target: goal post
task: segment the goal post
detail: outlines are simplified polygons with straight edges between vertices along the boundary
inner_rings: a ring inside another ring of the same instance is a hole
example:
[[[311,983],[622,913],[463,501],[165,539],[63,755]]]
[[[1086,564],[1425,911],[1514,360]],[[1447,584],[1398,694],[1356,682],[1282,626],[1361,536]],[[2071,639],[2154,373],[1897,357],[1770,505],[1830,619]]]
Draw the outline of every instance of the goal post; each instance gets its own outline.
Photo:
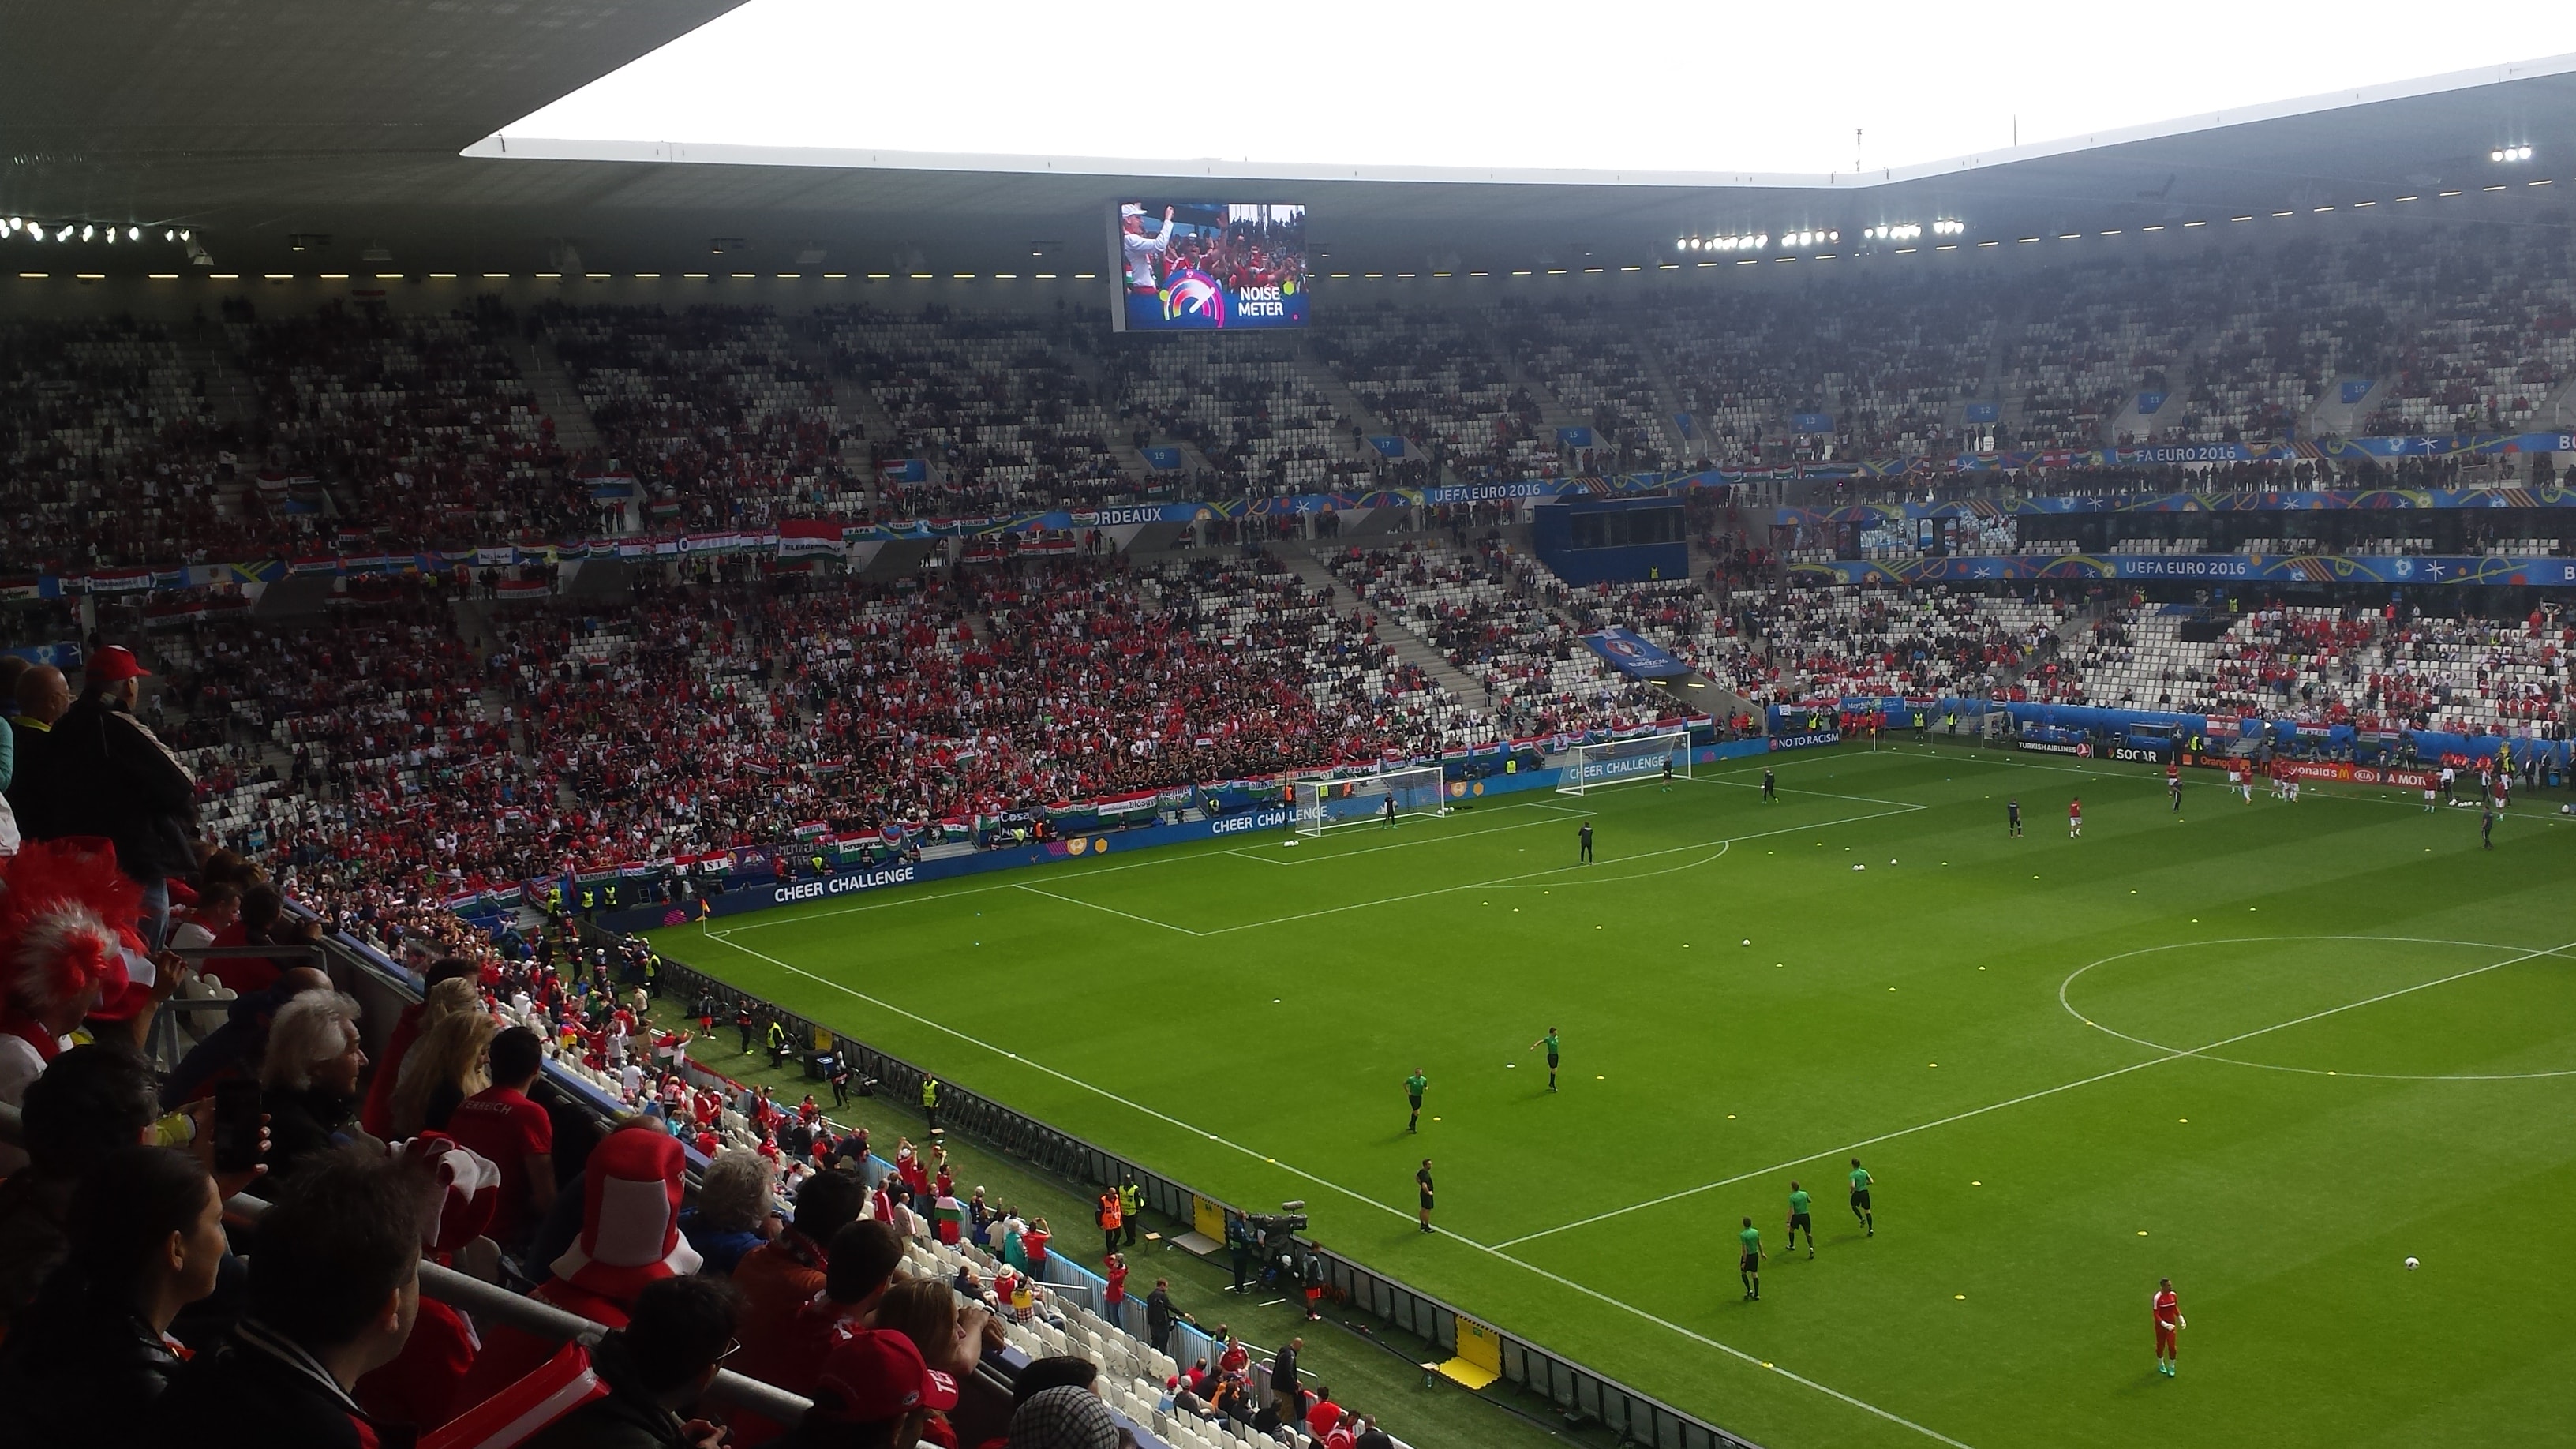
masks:
[[[1371,774],[1324,779],[1303,779],[1293,782],[1289,826],[1300,836],[1320,837],[1331,828],[1385,819],[1388,798],[1394,799],[1396,817],[1447,814],[1445,779],[1439,767],[1427,766],[1378,771]]]
[[[1589,789],[1630,782],[1664,778],[1668,765],[1673,778],[1688,779],[1692,773],[1692,754],[1687,730],[1673,730],[1626,739],[1575,745],[1561,771],[1557,793],[1583,796]]]

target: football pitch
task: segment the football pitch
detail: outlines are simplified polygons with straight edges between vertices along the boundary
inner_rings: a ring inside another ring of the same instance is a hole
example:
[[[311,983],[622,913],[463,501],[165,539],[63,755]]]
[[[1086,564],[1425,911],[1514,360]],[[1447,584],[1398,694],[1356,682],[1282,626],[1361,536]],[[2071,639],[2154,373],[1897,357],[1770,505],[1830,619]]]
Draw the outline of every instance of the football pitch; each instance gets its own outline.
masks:
[[[2177,813],[2149,768],[1910,746],[1799,752],[1568,797],[1534,791],[1437,818],[1352,826],[1291,846],[1278,832],[832,901],[655,934],[669,954],[1216,1196],[1257,1208],[1302,1197],[1319,1242],[1768,1447],[2567,1442],[2576,1362],[2576,1262],[2565,1219],[2576,1190],[2576,824],[2550,796],[2519,801],[2481,850],[2478,814],[2390,792],[2309,784],[2301,802],[2241,801],[2195,771]],[[2186,1320],[2177,1378],[2154,1373],[2149,1302],[2171,1276]],[[1769,1249],[1760,1302],[1744,1302],[1734,1256],[1748,1215]],[[1792,1178],[1814,1195],[1816,1255],[1782,1240]],[[1844,1205],[1852,1157],[1876,1179],[1874,1238]],[[1435,1159],[1438,1232],[1416,1230],[1413,1172]],[[1407,1135],[1404,1079],[1418,1066],[1430,1082],[1419,1135]],[[1552,1027],[1563,1037],[1561,1092],[1532,1043]],[[1597,861],[1576,863],[1576,828],[1594,822]],[[2007,837],[2005,802],[2019,798],[2027,834]],[[2069,839],[2067,801],[2082,795],[2083,837]]]

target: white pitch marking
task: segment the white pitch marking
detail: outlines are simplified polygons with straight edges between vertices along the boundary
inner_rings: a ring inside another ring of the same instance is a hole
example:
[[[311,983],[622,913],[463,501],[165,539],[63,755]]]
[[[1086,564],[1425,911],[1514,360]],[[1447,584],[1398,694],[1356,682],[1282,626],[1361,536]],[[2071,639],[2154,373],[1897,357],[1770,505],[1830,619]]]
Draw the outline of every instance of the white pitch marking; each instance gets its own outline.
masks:
[[[1824,1158],[1839,1158],[1858,1150],[1946,1126],[2178,1060],[2201,1057],[2223,1047],[2332,1015],[2539,957],[2562,954],[2576,947],[2573,941],[2560,947],[2532,950],[2504,961],[2257,1029],[2191,1049],[2178,1049],[2120,1036],[2163,1055],[2083,1078],[1863,1139],[1685,1189],[1504,1241],[1497,1247],[1505,1249],[1758,1178],[1769,1176]],[[2423,938],[2353,937],[2357,940],[2419,941]],[[2106,961],[2140,953],[2132,952],[2102,959]],[[2229,940],[2190,944],[2229,944]],[[2243,940],[2268,940],[2281,938],[2236,938]],[[2498,945],[2491,949],[2517,949]]]
[[[996,1046],[942,1023],[722,937],[713,937],[736,950],[1024,1066],[1270,1166],[1406,1222],[1413,1221],[1413,1213],[1382,1202],[1071,1075]],[[1688,1328],[1461,1235],[1443,1229],[1441,1236],[1723,1353],[1956,1449],[1972,1449],[1958,1440]]]
[[[1143,924],[1195,937],[1201,936],[1205,933],[1114,908],[1094,902],[1057,894],[1026,883],[1013,883],[1016,889],[1065,903],[1089,908]]]

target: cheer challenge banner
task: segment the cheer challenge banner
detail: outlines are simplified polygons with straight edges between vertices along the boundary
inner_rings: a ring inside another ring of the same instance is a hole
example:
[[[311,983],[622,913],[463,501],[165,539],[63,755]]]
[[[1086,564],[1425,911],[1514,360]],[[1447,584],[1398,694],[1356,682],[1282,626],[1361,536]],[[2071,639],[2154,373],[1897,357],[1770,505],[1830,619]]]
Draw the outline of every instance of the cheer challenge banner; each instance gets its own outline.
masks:
[[[2576,559],[2542,557],[2285,555],[2241,554],[2190,555],[2109,553],[2048,555],[1968,555],[1893,561],[1839,560],[1791,565],[1791,573],[1849,583],[1921,584],[1982,581],[2103,580],[2446,585],[2557,586],[2576,584]]]

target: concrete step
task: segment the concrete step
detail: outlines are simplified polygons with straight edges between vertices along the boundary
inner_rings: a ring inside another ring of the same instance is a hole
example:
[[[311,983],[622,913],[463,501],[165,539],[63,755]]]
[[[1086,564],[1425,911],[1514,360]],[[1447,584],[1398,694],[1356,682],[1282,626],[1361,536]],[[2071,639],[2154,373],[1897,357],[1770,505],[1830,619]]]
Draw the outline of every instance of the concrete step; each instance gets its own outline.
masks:
[[[1472,707],[1482,708],[1488,697],[1482,684],[1457,667],[1404,620],[1375,608],[1356,596],[1351,586],[1336,577],[1311,548],[1302,546],[1283,547],[1277,555],[1312,588],[1320,592],[1331,589],[1336,612],[1354,618],[1377,611],[1377,637],[1401,662],[1418,666],[1434,684]]]
[[[239,426],[255,422],[260,412],[256,386],[217,334],[209,332],[202,336],[178,335],[177,343],[186,367],[206,378],[208,401],[220,421]]]
[[[513,336],[507,344],[515,365],[534,394],[537,408],[553,421],[556,443],[568,453],[604,453],[605,444],[584,398],[551,344],[547,339]]]

